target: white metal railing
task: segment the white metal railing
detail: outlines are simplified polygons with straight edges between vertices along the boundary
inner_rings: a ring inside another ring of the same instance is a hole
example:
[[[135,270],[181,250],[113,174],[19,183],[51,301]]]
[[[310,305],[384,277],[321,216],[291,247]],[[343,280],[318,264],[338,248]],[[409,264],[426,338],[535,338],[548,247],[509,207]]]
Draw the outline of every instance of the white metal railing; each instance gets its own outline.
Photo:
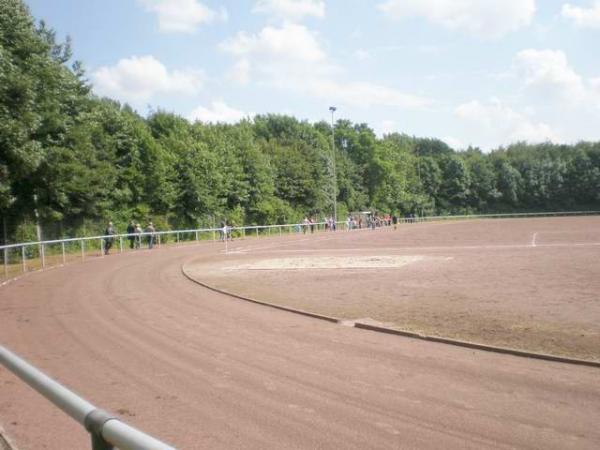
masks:
[[[117,448],[121,450],[175,450],[175,448],[126,424],[119,419],[96,407],[57,382],[3,346],[0,346],[0,362],[8,369],[85,428],[91,434],[92,450],[110,450]]]
[[[88,256],[104,256],[107,239],[118,243],[117,251],[121,253],[126,250],[125,241],[130,239],[130,246],[139,247],[144,243],[160,246],[170,239],[178,243],[184,241],[223,240],[224,234],[235,233],[240,237],[246,237],[306,232],[314,228],[317,231],[323,231],[326,222],[316,222],[308,225],[302,224],[258,225],[238,227],[228,227],[226,233],[220,228],[205,228],[135,233],[131,234],[122,233],[109,236],[94,236],[12,244],[0,246],[3,269],[0,273],[0,279],[8,280],[24,273],[54,265],[65,265],[68,259],[75,257],[83,261]],[[409,223],[454,220],[489,219],[589,215],[599,215],[600,211],[577,211],[571,212],[510,213],[498,214],[431,216],[398,218],[398,224]],[[355,229],[345,221],[338,221],[336,225],[338,229]],[[363,223],[363,229],[369,228],[368,223]]]
[[[89,256],[104,256],[109,239],[112,244],[116,243],[115,250],[121,253],[127,250],[125,241],[130,240],[130,247],[141,248],[143,244],[151,248],[155,245],[159,247],[169,239],[175,242],[209,240],[215,241],[224,239],[225,234],[230,237],[234,233],[241,237],[297,233],[309,228],[319,231],[324,228],[326,222],[316,222],[306,226],[302,224],[263,225],[237,227],[227,227],[226,233],[220,228],[204,228],[167,231],[144,232],[129,234],[125,233],[110,235],[104,235],[20,243],[0,246],[3,269],[0,273],[0,279],[10,279],[27,272],[48,267],[54,265],[65,265],[69,259],[75,258],[82,260]]]
[[[459,215],[437,216],[428,216],[421,218],[424,220],[441,220],[464,219],[500,218],[546,217],[567,216],[577,216],[600,215],[600,211],[570,211],[562,212],[550,212],[528,213],[506,213],[490,214],[468,215]]]

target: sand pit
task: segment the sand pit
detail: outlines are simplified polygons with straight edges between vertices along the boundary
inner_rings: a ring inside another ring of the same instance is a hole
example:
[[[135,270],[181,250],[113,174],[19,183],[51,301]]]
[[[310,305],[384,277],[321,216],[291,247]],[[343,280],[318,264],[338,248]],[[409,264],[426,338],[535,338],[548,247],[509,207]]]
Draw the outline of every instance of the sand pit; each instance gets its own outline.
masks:
[[[425,259],[423,255],[408,255],[404,256],[394,255],[389,256],[341,256],[335,257],[319,256],[307,257],[263,259],[243,264],[226,266],[221,269],[227,271],[266,270],[274,270],[278,271],[287,270],[318,270],[327,269],[331,270],[342,269],[361,269],[398,268]]]

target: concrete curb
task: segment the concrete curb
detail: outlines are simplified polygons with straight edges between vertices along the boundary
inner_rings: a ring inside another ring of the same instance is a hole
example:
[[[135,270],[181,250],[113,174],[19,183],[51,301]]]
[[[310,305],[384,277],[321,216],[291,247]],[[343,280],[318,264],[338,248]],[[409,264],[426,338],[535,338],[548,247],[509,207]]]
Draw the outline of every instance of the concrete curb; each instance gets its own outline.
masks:
[[[600,368],[600,361],[583,360],[521,350],[494,346],[471,342],[433,336],[423,335],[413,332],[379,326],[358,322],[354,322],[354,328],[383,333],[401,336],[409,338],[469,348],[477,350],[528,358],[577,365]],[[232,293],[225,290],[214,287],[195,278],[186,271],[185,265],[182,265],[181,270],[183,275],[191,281],[212,291],[242,300],[261,305],[334,323],[340,324],[349,321],[343,319],[327,316],[276,304],[262,301]]]
[[[190,275],[186,270],[185,265],[181,267],[182,274],[191,281],[201,286],[218,293],[249,302],[277,309],[318,319],[334,323],[341,323],[340,319],[332,317],[292,308],[272,303],[261,301],[229,292],[225,290],[214,287],[199,280]]]
[[[471,342],[439,337],[424,335],[412,332],[377,326],[356,322],[354,326],[356,328],[378,332],[434,342],[463,347],[484,351],[511,355],[514,356],[530,358],[570,364],[587,366],[600,368],[600,362],[595,361],[570,358],[540,353],[531,352],[510,348],[493,346]]]

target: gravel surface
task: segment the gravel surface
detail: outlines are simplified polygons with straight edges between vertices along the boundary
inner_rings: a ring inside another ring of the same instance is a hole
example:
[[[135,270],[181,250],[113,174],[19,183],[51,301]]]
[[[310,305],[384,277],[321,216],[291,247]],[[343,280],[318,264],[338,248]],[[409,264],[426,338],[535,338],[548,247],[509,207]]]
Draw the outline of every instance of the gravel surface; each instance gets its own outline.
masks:
[[[222,258],[242,258],[245,251],[253,257],[290,257],[277,252],[347,251],[358,244],[356,240],[370,239],[379,254],[389,255],[389,232],[385,230],[371,233],[341,233],[230,242],[229,246],[235,253],[225,256],[221,244],[211,243],[110,256],[27,276],[0,288],[0,342],[97,406],[110,410],[131,424],[181,449],[418,448],[493,448],[596,449],[600,447],[600,374],[598,369],[499,355],[350,328],[247,303],[200,287],[181,275],[181,266],[201,258],[216,263]],[[0,368],[0,423],[21,450],[89,448],[89,438],[81,427],[4,369]],[[414,244],[428,225],[417,225],[411,232]],[[308,286],[288,283],[286,293],[294,293]],[[417,255],[447,256],[445,252],[413,252]],[[418,268],[422,260],[398,269]],[[445,226],[449,237],[455,224]],[[440,268],[453,262],[436,261]],[[260,275],[253,283],[267,283]],[[428,241],[430,247],[444,244]]]
[[[476,221],[410,225],[376,232],[362,232],[325,240],[314,246],[309,243],[298,248],[285,247],[244,250],[220,258],[198,259],[187,264],[186,270],[199,280],[226,291],[291,307],[350,320],[368,318],[392,328],[561,356],[600,361],[600,217],[578,217],[549,219]]]

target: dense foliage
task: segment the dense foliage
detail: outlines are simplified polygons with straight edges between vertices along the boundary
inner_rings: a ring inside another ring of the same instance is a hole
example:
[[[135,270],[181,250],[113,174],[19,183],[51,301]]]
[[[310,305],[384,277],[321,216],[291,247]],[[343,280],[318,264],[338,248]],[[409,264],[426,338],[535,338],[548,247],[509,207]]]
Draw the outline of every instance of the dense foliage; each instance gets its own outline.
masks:
[[[265,115],[233,125],[192,123],[172,113],[157,111],[143,118],[126,105],[94,96],[79,62],[71,63],[70,42],[57,43],[54,32],[43,24],[36,25],[22,0],[0,0],[0,208],[6,240],[34,239],[31,229],[37,213],[47,238],[101,231],[108,218],[114,221],[121,232],[130,217],[140,221],[154,220],[160,229],[211,225],[226,217],[235,224],[257,224],[299,221],[303,216],[332,214],[334,156],[337,185],[338,218],[351,211],[371,209],[388,213],[415,214],[582,209],[600,209],[600,143],[580,143],[574,146],[549,144],[533,145],[519,143],[484,154],[475,147],[458,153],[439,140],[391,134],[379,139],[367,125],[340,120],[334,125],[335,145],[332,149],[332,126],[325,122],[313,124],[287,116]]]

